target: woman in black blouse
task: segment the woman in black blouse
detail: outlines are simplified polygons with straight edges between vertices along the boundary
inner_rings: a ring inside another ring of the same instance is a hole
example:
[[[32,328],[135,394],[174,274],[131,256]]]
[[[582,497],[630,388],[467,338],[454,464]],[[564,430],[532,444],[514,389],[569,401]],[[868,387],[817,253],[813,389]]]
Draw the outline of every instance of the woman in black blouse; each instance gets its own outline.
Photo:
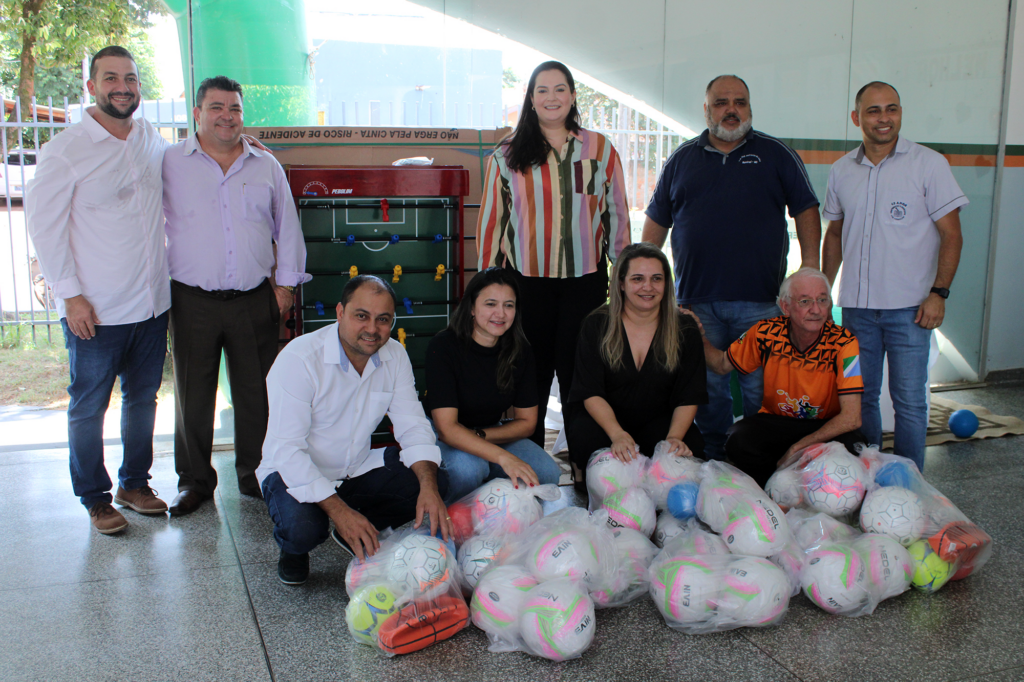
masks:
[[[449,484],[446,504],[454,502],[492,478],[507,476],[517,487],[520,480],[527,485],[558,483],[561,468],[545,450],[530,440],[538,419],[538,398],[533,353],[525,338],[517,308],[518,290],[514,276],[507,270],[492,266],[473,277],[446,330],[435,336],[429,345],[426,362],[426,407],[434,423]],[[499,423],[508,408],[513,408],[513,420]]]
[[[597,450],[609,448],[620,460],[629,461],[641,452],[650,456],[657,441],[668,440],[677,456],[703,455],[703,439],[693,421],[698,404],[707,403],[705,361],[700,333],[696,322],[676,309],[669,263],[661,250],[648,242],[627,246],[616,260],[608,304],[595,310],[585,321],[578,340],[575,373],[566,411],[566,434],[578,489],[582,487],[587,460]]]

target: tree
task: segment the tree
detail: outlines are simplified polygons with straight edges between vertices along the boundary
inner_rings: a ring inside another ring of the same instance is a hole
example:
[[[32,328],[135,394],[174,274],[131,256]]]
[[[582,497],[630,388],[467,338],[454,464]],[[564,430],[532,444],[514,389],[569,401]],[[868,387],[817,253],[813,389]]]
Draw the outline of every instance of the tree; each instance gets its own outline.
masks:
[[[515,73],[511,67],[505,67],[503,71],[502,80],[502,85],[503,89],[513,88],[523,81],[519,78]]]
[[[12,53],[17,55],[17,77],[15,94],[20,101],[22,120],[32,120],[31,101],[36,92],[37,68],[51,68],[80,69],[82,58],[108,44],[127,44],[134,29],[149,28],[149,14],[167,12],[160,0],[19,0],[0,0],[0,32]]]

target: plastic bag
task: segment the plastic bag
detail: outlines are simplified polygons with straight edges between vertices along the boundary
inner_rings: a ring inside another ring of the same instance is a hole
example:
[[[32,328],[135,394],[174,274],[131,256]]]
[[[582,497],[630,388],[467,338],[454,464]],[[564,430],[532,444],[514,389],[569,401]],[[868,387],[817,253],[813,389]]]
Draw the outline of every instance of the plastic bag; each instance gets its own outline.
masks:
[[[508,478],[495,478],[448,506],[448,513],[454,528],[454,540],[457,547],[474,535],[502,532],[519,532],[539,520],[544,515],[540,500],[557,500],[560,496],[559,486],[552,484],[529,486],[521,485],[517,488]]]
[[[645,473],[650,462],[649,458],[642,454],[627,462],[621,462],[608,448],[593,452],[586,467],[586,479],[589,498],[589,511],[595,511],[607,497],[619,491],[640,486],[644,479]]]
[[[577,581],[567,578],[563,578],[541,583],[526,593],[519,621],[520,635],[528,653],[555,661],[562,661],[579,657],[592,643],[596,630],[595,606],[586,589]]]
[[[617,568],[612,574],[608,584],[590,592],[596,608],[608,608],[624,606],[647,595],[649,586],[648,569],[658,550],[650,540],[641,532],[628,528],[620,528],[613,531],[613,545],[618,563]]]
[[[731,465],[717,461],[710,461],[702,465],[702,477],[697,498],[696,509],[698,517],[712,529],[723,537],[732,553],[763,557],[772,555],[784,548],[790,539],[788,524],[780,508],[749,476]]]
[[[799,456],[793,464],[775,472],[766,484],[765,489],[776,503],[788,508],[799,507],[841,518],[848,518],[859,508],[872,479],[867,467],[861,459],[848,451],[845,446],[837,442],[829,442],[811,446],[800,451]]]
[[[676,486],[688,483],[695,488],[699,485],[701,478],[701,466],[704,460],[689,456],[680,456],[669,452],[669,445],[667,441],[660,441],[656,446],[643,480],[643,486],[649,491],[656,506],[660,510],[668,509],[668,499],[669,491]],[[693,515],[685,516],[674,514],[677,518],[687,518]]]
[[[926,481],[912,461],[899,456],[882,453],[873,448],[864,448],[860,457],[867,462],[873,479],[860,511],[859,522],[864,531],[889,537],[906,547],[914,563],[912,586],[928,593],[938,591],[949,581],[963,579],[984,566],[992,552],[992,538],[963,514],[950,500]]]
[[[682,533],[686,527],[686,522],[675,518],[670,513],[662,512],[658,516],[653,541],[658,548],[663,547],[671,539]]]

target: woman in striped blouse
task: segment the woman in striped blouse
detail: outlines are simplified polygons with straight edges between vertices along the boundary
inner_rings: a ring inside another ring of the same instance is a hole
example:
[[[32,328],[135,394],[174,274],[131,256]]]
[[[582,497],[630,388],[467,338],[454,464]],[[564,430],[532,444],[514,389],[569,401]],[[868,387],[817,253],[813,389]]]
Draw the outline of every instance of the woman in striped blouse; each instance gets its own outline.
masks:
[[[575,99],[575,82],[568,68],[556,60],[540,64],[531,75],[516,130],[497,146],[488,165],[477,231],[479,270],[495,265],[513,270],[520,289],[519,306],[524,332],[535,353],[538,396],[548,396],[556,372],[562,397],[567,399],[573,378],[577,338],[584,318],[608,298],[608,266],[630,242],[630,227],[625,184],[620,159],[610,140],[600,133],[580,128],[580,116]],[[543,446],[544,424],[542,408],[532,440]]]

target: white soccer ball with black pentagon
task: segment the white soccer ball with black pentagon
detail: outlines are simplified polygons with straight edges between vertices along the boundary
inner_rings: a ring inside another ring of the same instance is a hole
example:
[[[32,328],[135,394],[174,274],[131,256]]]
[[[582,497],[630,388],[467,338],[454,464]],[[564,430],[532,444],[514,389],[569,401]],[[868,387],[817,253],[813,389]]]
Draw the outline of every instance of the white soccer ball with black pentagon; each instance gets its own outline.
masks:
[[[482,536],[475,536],[461,546],[458,551],[457,557],[464,581],[470,589],[475,588],[482,574],[499,554],[502,548],[502,543],[494,537]]]
[[[921,538],[926,522],[923,504],[920,497],[912,491],[901,487],[890,486],[875,489],[866,496],[860,512],[860,526],[866,532],[876,533],[890,537],[906,547]]]
[[[521,488],[517,490],[511,480],[499,477],[486,483],[478,489],[475,502],[472,506],[474,529],[478,531],[483,526],[494,519],[501,519],[503,523],[497,524],[516,533],[539,520],[543,514],[541,504],[527,489]]]
[[[658,515],[655,532],[653,538],[655,545],[662,548],[671,539],[683,533],[686,528],[685,522],[675,518],[665,510]]]
[[[431,536],[412,534],[403,539],[395,549],[394,558],[388,573],[388,578],[403,588],[411,591],[415,594],[426,594],[449,579],[451,555],[448,549],[442,541]]]
[[[815,510],[837,517],[849,514],[859,507],[864,497],[867,474],[865,467],[856,457],[843,450],[831,449],[816,458],[806,465],[802,474],[802,482],[806,503]]]

